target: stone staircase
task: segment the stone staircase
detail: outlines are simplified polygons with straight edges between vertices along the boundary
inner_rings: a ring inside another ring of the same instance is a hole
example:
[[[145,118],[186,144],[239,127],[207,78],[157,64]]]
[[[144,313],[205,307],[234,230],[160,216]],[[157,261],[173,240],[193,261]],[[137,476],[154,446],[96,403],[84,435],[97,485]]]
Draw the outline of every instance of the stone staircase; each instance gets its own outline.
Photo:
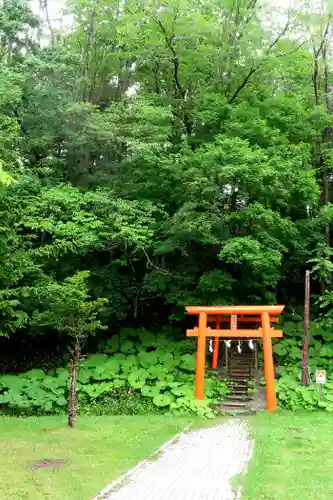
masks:
[[[253,397],[249,393],[249,387],[248,382],[253,379],[254,371],[254,353],[247,346],[243,348],[242,353],[238,353],[236,349],[231,352],[231,356],[229,362],[229,370],[227,375],[230,380],[229,385],[231,392],[227,395],[226,395],[222,405],[217,410],[224,413],[241,414],[250,412],[250,403]]]

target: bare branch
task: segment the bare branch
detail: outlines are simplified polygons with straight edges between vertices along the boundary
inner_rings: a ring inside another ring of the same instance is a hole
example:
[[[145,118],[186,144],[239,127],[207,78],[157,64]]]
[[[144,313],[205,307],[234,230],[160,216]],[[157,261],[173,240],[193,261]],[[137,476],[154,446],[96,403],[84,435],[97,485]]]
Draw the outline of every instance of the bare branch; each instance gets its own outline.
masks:
[[[329,29],[331,22],[331,13],[328,17],[328,20],[323,34],[322,35],[321,43],[320,44],[318,50],[315,50],[314,48],[314,54],[315,58],[318,58],[320,54],[323,50],[325,42],[326,41],[329,30]]]
[[[275,47],[282,37],[283,36],[285,35],[287,31],[290,26],[290,20],[288,19],[286,24],[282,31],[280,33],[272,42],[269,46],[269,48],[266,54],[267,56],[271,49]]]
[[[54,30],[52,26],[51,20],[49,14],[48,5],[48,1],[46,0],[39,0],[40,9],[44,12],[46,21],[49,29],[51,40],[51,45],[53,46],[55,42],[55,34]]]
[[[255,12],[254,10],[258,3],[258,0],[249,0],[248,7],[247,5],[247,10],[250,12],[246,19],[245,20],[245,24],[247,24],[251,21],[253,17]]]
[[[239,94],[249,82],[253,74],[256,73],[266,60],[262,59],[256,66],[252,66],[247,74],[241,83],[228,101],[230,105],[236,100]],[[272,50],[278,43],[288,30],[290,26],[290,19],[288,14],[288,19],[283,29],[270,44],[266,52],[264,57],[266,57],[270,54]],[[288,55],[287,53],[282,55]]]
[[[297,46],[293,49],[287,52],[281,54],[277,54],[276,57],[284,57],[295,53],[299,50],[305,45],[307,44],[307,40]]]
[[[331,23],[331,15],[329,15],[324,31],[321,37],[321,41],[317,50],[315,46],[313,38],[312,36],[313,54],[313,64],[314,64],[312,77],[314,93],[315,105],[319,105],[319,58],[321,54],[325,61],[326,57],[326,52],[327,46],[326,48],[327,38],[328,34]],[[326,80],[326,71],[327,67],[325,62],[325,82]]]
[[[180,62],[174,46],[172,42],[174,36],[174,32],[170,37],[168,34],[164,26],[158,17],[157,19],[154,19],[164,35],[165,41],[167,46],[170,50],[172,55],[173,71],[173,77],[175,86],[182,98],[186,97],[185,96],[185,92],[180,82],[179,73]]]
[[[151,260],[148,254],[144,248],[142,248],[142,250],[147,260],[148,265],[153,268],[160,272],[161,273],[167,275],[171,275],[170,272],[164,269],[162,269],[155,265]]]
[[[252,75],[258,70],[262,63],[261,63],[256,66],[257,67],[252,67],[242,82],[238,87],[231,98],[228,100],[229,104],[231,104],[235,101],[239,94],[249,81]]]
[[[153,268],[155,269],[162,274],[178,278],[182,278],[182,276],[178,274],[169,272],[169,271],[163,268],[161,268],[155,265],[151,260],[148,254],[144,248],[142,248],[142,250],[147,260],[148,265]]]

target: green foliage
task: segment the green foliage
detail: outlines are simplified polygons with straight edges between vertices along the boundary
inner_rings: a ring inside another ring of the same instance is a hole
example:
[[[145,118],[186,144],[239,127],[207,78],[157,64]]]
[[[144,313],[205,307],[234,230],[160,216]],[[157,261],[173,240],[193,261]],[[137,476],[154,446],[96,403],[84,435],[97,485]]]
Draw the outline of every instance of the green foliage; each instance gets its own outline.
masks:
[[[3,164],[1,160],[0,161],[0,185],[3,185],[7,186],[11,184],[14,180],[12,176],[5,171],[3,169]]]
[[[301,322],[286,322],[283,326],[286,338],[278,342],[274,346],[274,352],[279,364],[277,384],[277,392],[280,404],[284,407],[294,411],[300,409],[313,410],[321,408],[332,413],[333,409],[333,379],[330,378],[333,371],[333,351],[332,342],[333,334],[330,328],[323,328],[323,326],[317,323],[310,323],[309,364],[308,362],[310,385],[306,387],[301,386],[301,368],[303,325]],[[315,382],[315,371],[318,369],[326,369],[328,381],[323,388],[323,398],[321,401],[319,389]]]
[[[93,301],[90,299],[87,281],[90,275],[89,271],[80,271],[73,276],[67,278],[61,283],[56,282],[49,280],[40,283],[39,295],[43,292],[43,309],[35,310],[32,319],[32,325],[40,327],[50,326],[60,333],[65,332],[68,336],[81,341],[91,334],[95,333],[97,329],[104,328],[101,322],[98,318],[99,312],[108,300],[100,298]]]
[[[40,370],[32,370],[23,374],[17,375],[5,375],[1,377],[0,385],[1,389],[0,401],[0,405],[22,413],[45,412],[47,413],[52,412],[56,413],[66,408],[67,401],[66,397],[67,393],[67,386],[69,375],[67,371],[59,369],[53,374],[46,374]]]
[[[174,414],[195,413],[209,418],[214,415],[212,405],[216,404],[228,391],[226,384],[213,378],[207,378],[205,390],[206,398],[204,402],[197,401],[193,396],[194,386],[194,369],[195,361],[192,341],[174,341],[161,334],[157,335],[145,330],[124,330],[106,342],[103,348],[104,353],[92,355],[80,362],[78,380],[79,411],[84,412],[110,413],[114,412],[135,413],[157,411],[168,411]],[[55,413],[65,410],[68,387],[68,373],[64,368],[46,374],[41,370],[34,370],[18,375],[5,375],[0,378],[0,404],[16,412],[38,412]]]
[[[127,415],[154,414],[165,413],[165,408],[160,407],[160,408],[155,405],[150,397],[145,397],[139,392],[127,387],[128,388],[113,389],[109,394],[105,394],[97,399],[87,397],[83,394],[79,394],[78,409],[78,413],[82,415]]]
[[[314,383],[307,387],[300,386],[300,378],[295,375],[289,374],[281,377],[277,383],[277,392],[279,400],[282,406],[293,411],[304,409],[311,411],[322,409],[329,412],[333,412],[333,380],[329,380],[323,387],[323,397],[321,401],[320,396],[319,386]]]
[[[333,297],[333,292],[332,288],[331,281],[332,272],[329,272],[329,283],[326,289],[324,294],[318,299],[318,303],[321,309],[323,309],[323,313],[321,315],[319,323],[322,326],[327,329],[332,330],[333,324],[333,313],[332,309]],[[330,267],[330,271],[333,270],[332,265],[328,260]]]
[[[274,346],[274,352],[278,362],[283,367],[291,367],[300,366],[302,346],[303,344],[303,322],[284,322],[283,327],[285,338],[281,341],[277,342]],[[324,328],[319,322],[310,322],[309,360],[309,365],[312,372],[317,368],[328,369],[332,366],[333,350],[330,345],[333,339],[333,334],[330,328]]]
[[[333,25],[326,11],[304,15],[302,8],[282,12],[274,7],[269,14],[263,2],[170,0],[163,7],[155,0],[147,4],[127,0],[122,9],[113,1],[71,0],[67,7],[73,23],[57,32],[35,17],[24,0],[5,0],[0,16],[0,161],[4,168],[0,173],[0,335],[8,337],[8,343],[27,341],[38,335],[54,339],[56,330],[69,333],[67,299],[74,300],[75,280],[88,271],[89,301],[101,306],[100,297],[108,300],[100,310],[99,321],[116,331],[125,326],[144,326],[157,330],[171,322],[184,331],[184,304],[290,303],[295,309],[302,304],[304,268],[313,265],[313,289],[316,294],[323,282],[329,283],[332,267],[328,233],[332,221],[332,119],[329,90],[331,49],[329,42]],[[154,360],[136,353],[139,366],[146,371]],[[137,386],[146,385],[147,375],[141,371],[132,377]],[[89,308],[80,308],[77,300],[75,308],[87,320]],[[120,353],[130,357],[132,346],[127,343]],[[157,404],[175,404],[155,394]],[[313,35],[300,43],[304,31]],[[179,367],[174,355],[169,366]],[[60,300],[49,298],[58,292]],[[327,296],[322,305],[331,303]]]

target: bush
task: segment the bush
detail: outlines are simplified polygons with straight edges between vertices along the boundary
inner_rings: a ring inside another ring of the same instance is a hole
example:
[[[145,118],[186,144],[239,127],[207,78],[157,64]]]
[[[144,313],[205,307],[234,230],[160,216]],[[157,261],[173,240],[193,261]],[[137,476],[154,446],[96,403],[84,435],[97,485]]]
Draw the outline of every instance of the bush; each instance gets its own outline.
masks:
[[[324,385],[322,395],[322,400],[320,400],[320,396],[319,387],[313,382],[307,387],[301,386],[300,381],[300,374],[297,375],[291,372],[292,373],[285,373],[277,382],[277,392],[280,403],[285,408],[294,411],[302,409],[313,411],[313,410],[322,409],[333,413],[333,380],[330,380]]]
[[[274,352],[279,365],[279,377],[277,381],[277,393],[281,406],[294,411],[300,409],[311,410],[322,409],[333,413],[333,380],[328,380],[323,389],[323,398],[321,402],[319,389],[315,382],[315,373],[316,369],[326,369],[328,374],[333,372],[333,350],[331,343],[333,336],[330,330],[324,329],[319,323],[311,323],[310,328],[309,363],[309,369],[310,385],[307,387],[301,386],[301,366],[303,326],[302,323],[288,322],[283,325],[283,327],[286,337],[274,345]]]
[[[172,412],[173,414],[196,413],[202,416],[212,417],[214,413],[211,407],[219,401],[228,391],[226,384],[213,377],[207,377],[205,383],[206,400],[202,403],[193,397],[195,360],[195,343],[191,340],[173,341],[164,334],[156,335],[143,329],[139,330],[125,329],[100,346],[102,353],[91,355],[80,362],[77,386],[80,412],[101,414],[120,413]],[[41,370],[34,370],[18,375],[5,375],[0,378],[0,402],[2,408],[21,413],[58,413],[66,410],[69,375],[67,369],[59,368],[46,374]]]
[[[123,388],[119,389],[115,389],[109,394],[105,394],[97,399],[92,399],[81,393],[79,394],[78,403],[78,413],[86,415],[129,415],[146,414],[167,413],[165,407],[160,407],[155,406],[151,398],[143,396],[140,391],[134,390],[130,388]]]
[[[303,335],[303,327],[302,323],[290,322],[286,322],[283,326],[285,336],[283,340],[277,342],[274,346],[274,352],[280,366],[300,366],[302,353]],[[333,348],[331,347],[333,338],[332,332],[323,328],[318,323],[311,323],[310,328],[309,359],[309,366],[315,368],[329,369],[333,367]]]

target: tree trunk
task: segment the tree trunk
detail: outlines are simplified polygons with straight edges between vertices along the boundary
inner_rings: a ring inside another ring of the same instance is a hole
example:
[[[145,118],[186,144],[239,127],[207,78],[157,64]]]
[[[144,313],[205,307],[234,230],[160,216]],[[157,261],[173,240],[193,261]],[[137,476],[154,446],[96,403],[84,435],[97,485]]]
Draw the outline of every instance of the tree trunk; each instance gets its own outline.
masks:
[[[331,34],[331,25],[332,17],[329,13],[326,25],[321,36],[321,40],[318,47],[313,46],[313,72],[312,76],[314,93],[315,106],[325,104],[327,113],[331,114],[330,104],[329,67],[327,55]],[[318,171],[321,186],[320,201],[322,205],[327,205],[330,201],[330,184],[331,170],[327,164],[327,147],[331,148],[331,136],[332,132],[330,127],[326,127],[323,131],[323,136],[321,141],[317,140],[315,144],[314,159],[314,163]],[[325,243],[330,248],[330,224],[325,226]],[[323,278],[320,281],[320,292],[322,296],[325,291],[325,284]]]
[[[309,386],[308,365],[308,361],[309,339],[309,327],[310,305],[310,271],[306,271],[305,280],[305,291],[304,314],[304,335],[303,339],[302,360],[302,379],[301,381],[303,386]]]
[[[72,356],[71,369],[71,380],[69,393],[68,400],[68,425],[73,428],[76,422],[77,404],[77,390],[76,392],[77,384],[77,373],[80,354],[80,343],[78,338],[75,338],[74,343],[74,347]]]
[[[82,98],[83,102],[87,102],[89,98],[90,91],[89,90],[89,80],[90,58],[90,54],[92,42],[92,38],[94,34],[94,26],[95,10],[93,7],[90,11],[90,15],[89,30],[86,35],[83,53],[83,75],[84,79],[83,84],[84,88],[83,89],[83,94]]]

